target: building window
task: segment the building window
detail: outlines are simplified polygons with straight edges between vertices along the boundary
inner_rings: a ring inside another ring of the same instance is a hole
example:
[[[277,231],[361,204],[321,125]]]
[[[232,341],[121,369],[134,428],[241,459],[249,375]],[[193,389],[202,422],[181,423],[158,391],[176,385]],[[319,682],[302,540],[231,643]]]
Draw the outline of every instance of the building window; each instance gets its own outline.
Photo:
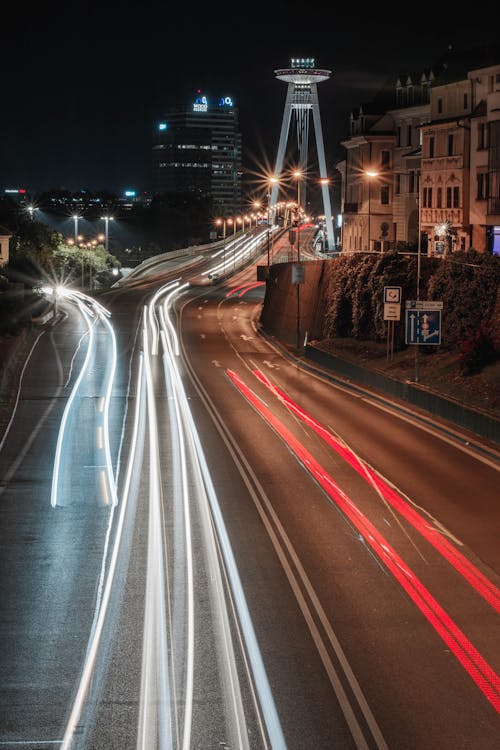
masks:
[[[390,166],[390,152],[387,150],[382,150],[381,153],[381,167],[384,168],[389,168]]]
[[[396,145],[397,147],[401,147],[401,128],[399,125],[396,130]]]
[[[488,197],[489,177],[489,173],[477,173],[477,187],[476,200],[486,200]]]
[[[487,148],[488,144],[488,132],[487,123],[478,123],[477,130],[478,145],[477,148],[479,149],[483,149]]]
[[[442,187],[438,187],[437,189],[436,202],[436,207],[438,208],[442,208]]]
[[[455,186],[454,188],[453,186],[453,208],[459,208],[460,206],[459,198],[460,196],[460,191],[459,186]]]
[[[452,188],[447,186],[446,191],[446,208],[451,208],[452,206]]]
[[[413,126],[409,125],[407,127],[407,146],[411,146],[412,144],[412,127]]]
[[[423,189],[423,207],[427,208],[431,208],[432,206],[432,187],[427,187]]]
[[[415,192],[415,172],[411,169],[408,174],[408,192],[412,194]]]
[[[382,186],[380,190],[380,201],[382,205],[388,205],[389,203],[389,186]]]
[[[447,155],[451,157],[454,153],[454,137],[453,133],[448,135],[447,144]]]
[[[437,108],[438,114],[442,114],[443,112],[443,100],[440,96],[437,101]]]
[[[434,136],[430,136],[429,139],[429,158],[434,158],[435,140]]]
[[[463,106],[464,110],[467,110],[468,106],[468,94],[466,93],[464,93],[463,98]]]
[[[394,190],[395,195],[400,195],[401,191],[401,175],[398,173],[395,175]]]

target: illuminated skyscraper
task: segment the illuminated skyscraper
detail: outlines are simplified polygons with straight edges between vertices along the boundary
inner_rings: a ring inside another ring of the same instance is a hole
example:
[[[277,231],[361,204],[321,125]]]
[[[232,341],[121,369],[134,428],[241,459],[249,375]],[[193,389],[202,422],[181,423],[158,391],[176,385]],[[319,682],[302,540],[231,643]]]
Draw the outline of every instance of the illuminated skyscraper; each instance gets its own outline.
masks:
[[[330,78],[331,71],[327,70],[317,69],[313,58],[291,58],[290,68],[275,70],[276,78],[288,83],[288,87],[282,124],[275,170],[275,175],[279,177],[282,169],[288,141],[292,112],[295,116],[299,157],[299,168],[303,174],[307,174],[307,168],[309,144],[309,116],[312,112],[320,176],[327,237],[326,248],[332,250],[334,246],[334,239],[332,215],[328,183],[318,97],[317,90],[317,84]],[[277,201],[279,185],[275,184],[272,189],[270,203],[272,215]]]
[[[241,135],[239,130],[237,109],[229,96],[212,100],[198,92],[197,98],[187,106],[170,108],[165,114],[164,118],[157,124],[153,149],[154,191],[158,193],[167,192],[193,192],[212,197],[215,213],[227,215],[240,211],[242,198],[241,175]]]

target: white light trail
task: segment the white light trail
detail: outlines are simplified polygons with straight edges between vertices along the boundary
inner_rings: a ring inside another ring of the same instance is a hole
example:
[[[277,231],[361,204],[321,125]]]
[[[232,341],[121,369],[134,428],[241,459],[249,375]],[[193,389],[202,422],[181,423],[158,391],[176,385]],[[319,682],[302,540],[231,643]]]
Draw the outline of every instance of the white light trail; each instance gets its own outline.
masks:
[[[269,739],[273,750],[286,750],[286,744],[253,626],[240,578],[208,466],[184,389],[179,371],[173,355],[177,353],[176,343],[168,340],[166,328],[161,338],[165,348],[164,360],[166,380],[171,379],[175,390],[186,435],[192,447],[191,458],[194,474],[200,476],[198,491],[205,501],[205,507],[217,531],[217,541],[214,546],[220,545],[225,564],[225,569],[230,582],[233,599],[251,667],[254,682]],[[228,627],[225,635],[227,678],[230,682],[234,710],[233,715],[237,728],[239,748],[247,747],[248,738],[235,665],[235,661]],[[223,623],[228,614],[224,612],[218,615]],[[205,523],[205,532],[212,528],[212,523]],[[221,605],[224,598],[222,594],[218,600]],[[183,750],[188,750],[188,746],[183,743]],[[221,593],[224,586],[220,585]],[[168,308],[165,313],[168,317]]]
[[[93,325],[91,321],[89,312],[83,304],[78,298],[76,302],[87,324],[89,333],[87,351],[83,365],[65,407],[58,434],[55,454],[51,493],[51,505],[54,509],[57,505],[61,455],[67,420],[78,390],[88,368],[92,352],[94,341]]]
[[[144,384],[143,363],[142,356],[139,363],[137,383],[137,395],[130,451],[113,548],[111,553],[105,587],[95,624],[93,628],[85,662],[76,695],[66,727],[61,745],[61,750],[70,750],[82,716],[92,679],[114,581],[127,510],[130,491],[131,478],[135,468],[135,460],[141,415],[145,400],[141,396]]]
[[[170,708],[171,702],[168,669],[168,636],[166,624],[165,581],[165,564],[163,550],[162,500],[158,438],[158,421],[156,412],[154,388],[151,370],[149,345],[145,310],[143,334],[144,368],[146,381],[149,443],[149,512],[148,545],[145,602],[142,663],[137,742],[136,746],[137,750],[150,750],[158,748],[165,750],[172,748],[172,734]]]

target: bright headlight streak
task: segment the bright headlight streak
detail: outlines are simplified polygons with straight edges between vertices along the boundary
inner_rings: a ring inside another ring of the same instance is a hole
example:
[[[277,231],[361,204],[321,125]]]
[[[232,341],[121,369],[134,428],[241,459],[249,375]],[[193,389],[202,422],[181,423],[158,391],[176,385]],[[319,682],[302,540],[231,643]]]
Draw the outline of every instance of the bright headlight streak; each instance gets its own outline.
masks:
[[[112,389],[116,372],[117,354],[116,337],[112,326],[107,318],[99,311],[101,319],[104,323],[108,330],[111,338],[111,348],[112,352],[111,359],[111,366],[107,384],[104,402],[103,420],[104,428],[104,445],[108,480],[113,506],[118,504],[115,479],[112,465],[109,435],[109,412]]]
[[[229,689],[229,699],[233,707],[232,714],[236,727],[236,735],[233,745],[241,750],[248,750],[248,734],[238,677],[224,589],[222,580],[216,541],[213,534],[209,506],[195,445],[190,434],[190,428],[185,412],[188,407],[183,385],[172,347],[172,342],[168,340],[165,329],[160,333],[164,352],[163,360],[167,392],[172,393],[175,403],[175,433],[179,435],[184,447],[183,433],[186,433],[190,451],[190,464],[194,474],[193,479],[204,520],[203,528],[205,533],[211,582],[211,593],[218,601],[216,615],[221,632],[225,664],[224,683]],[[183,743],[183,750],[189,750],[190,744],[190,727],[191,717],[185,714]],[[193,644],[188,651],[188,657],[194,657],[194,637]],[[186,515],[190,517],[187,491],[186,493]],[[185,556],[189,562],[191,555],[191,542],[189,539],[189,552]],[[186,466],[185,458],[181,465]],[[192,672],[187,670],[190,678]],[[182,423],[183,429],[178,429]]]
[[[56,508],[57,502],[57,498],[59,478],[61,454],[65,431],[67,420],[77,392],[89,365],[94,338],[93,324],[90,319],[89,312],[79,299],[77,304],[87,324],[89,332],[88,346],[86,356],[82,367],[65,407],[59,430],[55,454],[51,493],[51,506]]]
[[[153,343],[151,345],[151,352],[155,357],[158,353],[158,321],[156,317],[156,304],[161,296],[168,290],[179,285],[179,279],[175,279],[174,281],[170,281],[159,289],[153,296],[148,306],[148,314],[149,324],[151,331],[151,338]]]
[[[204,276],[211,274],[216,274],[221,271],[224,272],[228,268],[232,268],[236,262],[242,259],[252,251],[259,243],[259,239],[254,239],[249,242],[246,242],[237,252],[236,248],[228,255],[228,251],[233,243],[228,244],[226,247],[226,252],[224,255],[224,260],[220,263],[203,272],[201,275]],[[224,251],[220,251],[211,257],[215,257]],[[245,240],[240,239],[236,244],[240,244]]]
[[[207,555],[211,581],[211,594],[218,602],[215,614],[220,628],[225,663],[224,684],[229,690],[229,701],[232,705],[232,715],[234,722],[231,726],[236,726],[236,733],[232,743],[241,750],[248,750],[248,735],[232,640],[231,628],[227,611],[224,585],[222,579],[216,542],[213,533],[208,501],[194,443],[190,435],[188,423],[185,414],[187,402],[181,377],[179,372],[171,338],[167,338],[167,328],[163,311],[161,310],[163,329],[160,333],[164,351],[163,362],[167,392],[174,405],[174,410],[169,410],[174,453],[176,447],[182,446],[182,461],[179,462],[182,468],[183,482],[187,482],[185,446],[184,434],[186,434],[190,451],[190,464],[194,474],[192,479],[204,518],[203,528],[205,532]],[[190,600],[188,607],[187,680],[186,692],[190,696],[193,688],[194,640],[194,590],[192,575],[192,558],[191,529],[188,488],[183,489],[186,545],[186,558],[188,570],[188,593]],[[191,707],[184,715],[183,750],[189,750],[192,713]]]
[[[159,298],[166,290],[178,285],[180,280],[176,280],[166,284],[166,285],[162,287],[155,293],[148,306],[148,317],[150,325],[152,345],[151,346],[151,354],[156,356],[158,352],[158,322],[156,317],[155,306]]]
[[[70,750],[74,734],[78,727],[92,678],[107,611],[111,595],[128,503],[131,478],[134,468],[141,411],[144,404],[144,399],[142,394],[144,381],[143,372],[143,361],[142,356],[139,362],[136,403],[131,444],[122,499],[113,548],[110,559],[107,577],[101,604],[96,622],[92,632],[85,662],[76,696],[61,744],[61,750]]]
[[[163,527],[161,513],[161,494],[158,437],[158,422],[155,405],[155,398],[151,368],[147,326],[145,319],[143,331],[144,368],[146,381],[149,443],[149,509],[148,542],[144,624],[144,631],[137,741],[137,750],[149,750],[154,747],[167,750],[172,747],[172,736],[170,707],[171,703],[168,670],[168,659],[165,590],[165,564],[163,552]]]
[[[169,311],[173,297],[178,295],[180,292],[189,287],[189,282],[187,282],[171,292],[164,301],[163,306],[163,310],[161,313],[163,326],[165,327],[165,321],[170,332],[173,343],[173,349],[175,356],[179,356],[179,349],[177,333],[169,315]]]
[[[239,245],[243,241],[244,241],[248,234],[244,234],[246,235],[241,236],[236,239],[229,242],[223,247],[214,253],[209,257],[213,258],[221,255],[229,250],[235,245]]]
[[[208,498],[214,523],[222,552],[241,629],[245,643],[259,700],[267,731],[273,750],[286,750],[286,744],[260,651],[243,589],[225,525],[204,453],[180,377],[178,373],[179,385],[178,396],[186,423],[188,434],[193,443],[197,458],[200,471]]]
[[[187,579],[187,651],[185,703],[182,747],[186,750],[190,749],[193,697],[194,673],[194,594],[191,516],[189,502],[189,493],[187,473],[185,444],[183,432],[180,427],[182,423],[178,400],[178,387],[173,387],[172,381],[176,374],[176,369],[166,345],[165,335],[162,330],[161,335],[164,348],[163,362],[167,392],[172,395],[171,402],[174,406],[175,420],[171,414],[171,427],[175,432],[179,452],[185,536],[185,552]]]

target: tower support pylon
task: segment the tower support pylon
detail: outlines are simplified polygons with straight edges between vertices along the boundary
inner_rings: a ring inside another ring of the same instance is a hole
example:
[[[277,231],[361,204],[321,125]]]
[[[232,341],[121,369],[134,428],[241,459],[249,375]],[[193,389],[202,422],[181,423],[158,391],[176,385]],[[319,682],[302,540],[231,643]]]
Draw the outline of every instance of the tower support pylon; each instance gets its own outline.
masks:
[[[325,249],[333,250],[335,246],[330,198],[317,89],[317,84],[328,79],[332,71],[317,69],[313,58],[291,58],[290,68],[275,70],[276,77],[288,84],[275,168],[275,176],[279,177],[282,171],[289,138],[290,127],[293,114],[295,118],[300,171],[307,174],[309,143],[309,121],[312,114],[320,176],[325,222],[326,236]],[[270,214],[273,222],[279,187],[279,182],[272,186],[270,201]]]

